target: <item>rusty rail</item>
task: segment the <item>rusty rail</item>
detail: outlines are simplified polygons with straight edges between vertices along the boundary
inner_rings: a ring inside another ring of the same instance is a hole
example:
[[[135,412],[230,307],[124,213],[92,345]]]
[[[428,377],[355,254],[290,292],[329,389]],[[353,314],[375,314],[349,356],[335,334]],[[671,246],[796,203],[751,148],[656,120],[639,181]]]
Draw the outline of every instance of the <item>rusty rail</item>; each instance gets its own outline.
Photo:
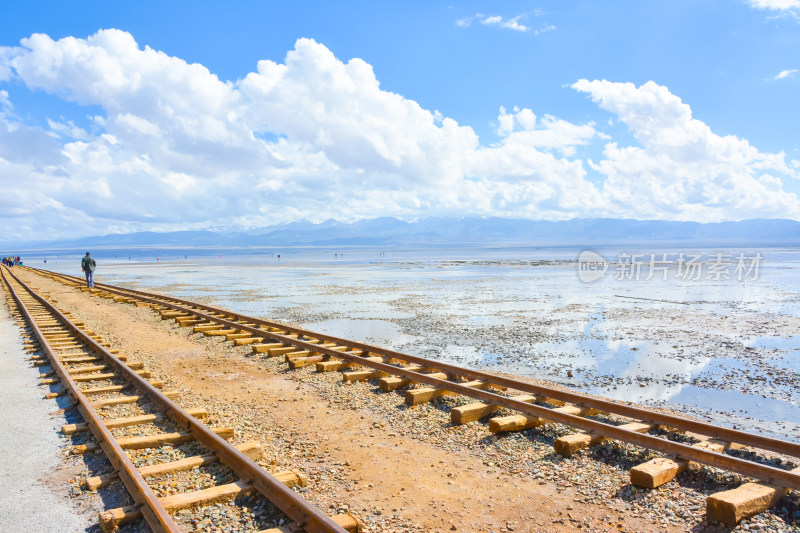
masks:
[[[332,342],[369,353],[420,365],[446,373],[451,378],[458,377],[480,380],[491,384],[528,393],[542,395],[583,407],[588,407],[683,431],[693,432],[713,438],[737,443],[800,458],[800,444],[762,436],[600,399],[583,394],[550,388],[435,361],[349,340],[339,338],[244,315],[221,309],[176,298],[99,283],[98,288],[113,294],[129,297],[133,295],[142,302],[163,306],[263,338],[271,339],[304,350],[344,360],[453,392],[491,404],[503,406],[529,416],[535,416],[561,423],[584,431],[637,445],[669,455],[738,473],[772,484],[796,490],[800,488],[800,475],[785,470],[649,435],[621,429],[616,426],[570,414],[557,412],[545,407],[519,401],[496,393],[468,387],[452,381],[440,379],[382,362],[367,360],[361,356],[331,349],[262,329],[258,326],[276,328],[299,335]],[[42,272],[75,282],[81,282],[78,278],[43,270]],[[199,311],[199,309],[233,318],[233,321]],[[243,321],[255,326],[244,325]]]
[[[6,272],[35,300],[59,321],[73,332],[75,336],[103,357],[121,376],[155,404],[161,407],[166,415],[182,428],[189,431],[195,439],[214,453],[244,481],[248,482],[299,526],[310,533],[346,533],[345,529],[338,525],[328,516],[299,497],[289,488],[211,430],[142,378],[104,347],[84,332],[63,315],[55,306],[37,294],[5,267],[0,273],[6,286],[20,310],[30,324],[53,367],[87,423],[92,433],[116,469],[129,492],[154,532],[180,532],[179,528],[165,509],[102,421],[100,417],[62,364],[20,297],[6,277]]]

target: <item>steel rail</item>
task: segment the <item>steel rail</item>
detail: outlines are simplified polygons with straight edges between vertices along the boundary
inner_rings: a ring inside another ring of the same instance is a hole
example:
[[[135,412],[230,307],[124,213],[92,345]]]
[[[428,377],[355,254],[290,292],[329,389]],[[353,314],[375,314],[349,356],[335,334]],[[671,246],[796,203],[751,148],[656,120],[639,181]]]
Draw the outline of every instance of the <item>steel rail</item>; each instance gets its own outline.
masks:
[[[93,435],[114,467],[151,529],[157,533],[164,533],[180,532],[179,528],[158,500],[123,449],[119,445],[111,433],[104,425],[97,412],[83,394],[78,386],[60,360],[28,309],[1,269],[0,273],[7,289],[36,336],[40,345],[46,354],[52,366],[77,406]],[[52,313],[52,308],[50,312],[65,325],[71,329],[75,326],[59,312]],[[40,302],[34,294],[32,298]]]
[[[564,413],[483,390],[467,387],[463,385],[381,362],[367,360],[361,356],[330,349],[317,344],[293,339],[234,321],[199,312],[195,310],[148,296],[138,296],[144,302],[169,307],[259,337],[265,337],[312,352],[348,361],[470,397],[490,404],[499,405],[528,415],[550,420],[595,434],[623,441],[684,459],[720,468],[754,478],[764,482],[796,490],[800,488],[800,475],[789,471],[641,433],[627,430],[590,419]],[[598,408],[615,414],[634,413],[633,417],[680,429],[686,428],[708,436],[719,435],[721,439],[743,444],[762,441],[766,446],[755,446],[766,449],[800,449],[797,444],[684,419],[593,398],[577,393],[570,393],[524,383],[425,359],[364,344],[337,338],[250,317],[231,312],[166,296],[166,300],[179,301],[231,317],[278,328],[318,339],[335,341],[367,352],[417,363],[423,366],[442,370],[450,375],[466,377],[563,400],[578,405]],[[125,295],[124,290],[103,284],[108,292]],[[145,295],[144,291],[129,291]]]
[[[209,429],[154,387],[69,320],[49,302],[34,292],[16,276],[6,269],[18,283],[83,341],[91,346],[94,351],[102,355],[124,378],[163,410],[166,415],[184,429],[189,430],[194,438],[218,456],[221,462],[230,467],[242,480],[251,484],[254,488],[288,516],[299,526],[309,533],[346,533],[345,529],[338,525],[327,515],[298,496],[288,487],[263,469],[256,463]],[[141,492],[143,501],[139,503],[154,507],[154,512],[168,527],[159,530],[159,523],[155,522],[155,531],[180,532],[157,498],[103,424],[99,416],[74,382],[53,351],[49,349],[48,356],[79,407],[83,406],[86,411],[85,420],[91,425],[100,426],[101,432],[94,434],[101,446],[110,444],[112,452],[116,452],[115,446],[122,455],[120,460],[125,469],[118,469],[124,482],[127,474],[133,483],[128,489],[132,496]],[[43,334],[28,315],[41,341],[49,347]],[[3,279],[14,295],[18,305],[23,305],[3,273]],[[141,511],[147,516],[144,506]]]
[[[299,348],[360,364],[436,387],[454,392],[492,404],[500,405],[527,415],[540,417],[593,433],[624,441],[671,455],[736,472],[770,483],[794,489],[800,489],[800,474],[794,474],[788,471],[717,453],[704,450],[688,445],[618,428],[618,427],[578,416],[562,413],[548,408],[519,401],[498,394],[469,387],[453,382],[432,377],[428,375],[404,369],[385,363],[374,361],[366,361],[361,357],[302,341],[291,342]],[[235,322],[217,319],[218,323],[256,334],[257,328],[237,326]]]
[[[303,336],[336,343],[367,352],[420,365],[428,368],[442,371],[452,377],[458,376],[474,380],[478,380],[527,393],[548,397],[583,407],[592,408],[649,423],[696,433],[720,440],[736,443],[800,458],[800,444],[719,426],[705,422],[692,420],[594,397],[578,392],[560,390],[436,361],[375,346],[291,326],[173,297],[103,284],[98,284],[102,289],[119,295],[128,296],[132,293],[142,300],[199,316],[197,309],[203,309],[242,321],[262,326],[276,328]],[[225,325],[263,337],[300,347],[302,341],[287,338],[283,335],[256,328],[248,328],[243,324],[227,321]],[[79,282],[80,278],[43,270],[49,274]],[[362,365],[381,370],[376,362],[355,361]],[[323,354],[320,346],[305,344],[304,348]],[[220,317],[203,315],[204,319],[224,323]],[[351,360],[336,351],[331,351],[325,355],[339,353],[335,357]],[[392,366],[392,373],[399,374],[398,367]]]

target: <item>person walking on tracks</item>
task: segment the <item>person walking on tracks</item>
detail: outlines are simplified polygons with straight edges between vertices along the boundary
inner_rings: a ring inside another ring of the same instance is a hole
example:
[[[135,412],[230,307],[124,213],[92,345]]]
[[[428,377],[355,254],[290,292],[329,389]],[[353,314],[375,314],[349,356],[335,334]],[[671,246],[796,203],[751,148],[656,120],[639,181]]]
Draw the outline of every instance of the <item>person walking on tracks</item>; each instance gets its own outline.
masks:
[[[85,274],[87,283],[87,287],[91,288],[94,287],[93,274],[95,270],[96,266],[95,259],[91,257],[90,252],[86,252],[86,254],[83,258],[81,262],[82,269]]]

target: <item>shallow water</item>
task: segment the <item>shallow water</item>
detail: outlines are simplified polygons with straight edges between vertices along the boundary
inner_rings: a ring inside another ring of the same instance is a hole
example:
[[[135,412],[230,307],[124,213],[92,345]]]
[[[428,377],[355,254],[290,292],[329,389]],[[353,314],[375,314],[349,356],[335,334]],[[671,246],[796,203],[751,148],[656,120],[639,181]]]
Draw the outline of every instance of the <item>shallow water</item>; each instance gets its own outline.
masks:
[[[347,319],[331,319],[303,325],[308,329],[333,336],[348,339],[361,339],[367,343],[381,346],[395,350],[401,350],[404,346],[421,339],[422,337],[402,333],[399,326],[391,322],[380,320],[367,319],[363,320]]]
[[[371,251],[314,249],[284,251],[280,260],[274,254],[194,256],[169,261],[127,260],[98,257],[97,281],[156,290],[187,299],[199,299],[249,315],[295,323],[314,330],[471,367],[515,373],[553,381],[614,398],[691,408],[725,424],[724,414],[734,409],[739,417],[771,422],[800,422],[800,412],[794,401],[794,374],[800,371],[800,322],[795,323],[800,307],[800,253],[797,249],[723,250],[728,256],[763,254],[758,279],[680,279],[674,268],[647,278],[646,271],[637,279],[618,279],[613,262],[606,276],[590,284],[580,280],[576,260],[581,250],[528,248],[483,250],[387,250],[383,256]],[[33,266],[75,274],[77,257],[55,263],[27,262]],[[605,258],[620,257],[621,250],[599,250]],[[708,257],[719,250],[688,250]],[[796,439],[800,433],[781,435]]]

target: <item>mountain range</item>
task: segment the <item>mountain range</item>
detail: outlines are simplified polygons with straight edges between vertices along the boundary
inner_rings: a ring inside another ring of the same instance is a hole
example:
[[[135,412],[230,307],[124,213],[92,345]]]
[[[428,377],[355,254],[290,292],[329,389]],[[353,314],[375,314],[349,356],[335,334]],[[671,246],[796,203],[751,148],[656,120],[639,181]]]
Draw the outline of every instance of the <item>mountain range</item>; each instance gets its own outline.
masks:
[[[379,247],[469,245],[542,246],[604,245],[682,242],[765,245],[800,245],[800,221],[780,219],[755,219],[733,222],[708,223],[600,218],[573,219],[562,221],[469,217],[461,218],[426,218],[411,222],[389,217],[347,222],[331,220],[315,224],[306,220],[246,230],[211,230],[114,234],[69,240],[29,243],[15,243],[15,248],[30,249],[115,248],[177,247],[182,248],[268,248],[292,246],[328,246]]]

